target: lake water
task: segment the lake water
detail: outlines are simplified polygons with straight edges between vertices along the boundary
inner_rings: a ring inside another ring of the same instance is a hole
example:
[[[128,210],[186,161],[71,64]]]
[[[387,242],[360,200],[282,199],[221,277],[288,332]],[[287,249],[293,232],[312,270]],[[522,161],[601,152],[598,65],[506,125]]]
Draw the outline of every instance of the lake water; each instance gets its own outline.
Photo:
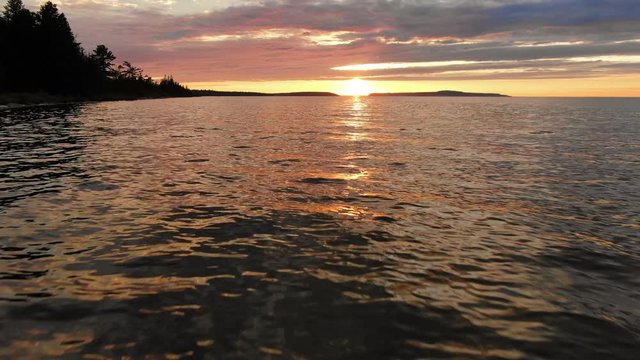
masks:
[[[0,358],[141,358],[334,359],[434,358],[479,359],[637,359],[640,353],[640,108],[639,99],[305,98],[190,98],[26,108],[0,111]]]

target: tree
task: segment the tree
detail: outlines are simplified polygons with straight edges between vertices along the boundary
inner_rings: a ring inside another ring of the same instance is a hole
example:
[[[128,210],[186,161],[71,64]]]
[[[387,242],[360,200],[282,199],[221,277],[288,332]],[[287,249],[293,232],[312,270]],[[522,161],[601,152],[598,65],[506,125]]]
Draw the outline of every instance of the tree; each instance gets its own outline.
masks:
[[[75,40],[75,36],[71,30],[70,26],[64,14],[60,13],[56,5],[49,1],[42,5],[37,15],[37,19],[39,22],[39,29],[40,35],[48,37],[48,40],[56,41],[55,46],[63,46],[67,48],[64,50],[79,50],[79,44]]]
[[[178,96],[178,95],[183,96],[187,96],[190,94],[190,90],[183,86],[173,79],[173,76],[170,75],[168,76],[165,75],[160,81],[158,85],[161,90],[167,94],[172,94]]]
[[[3,49],[1,53],[2,61],[6,69],[5,71],[6,89],[16,91],[32,91],[37,90],[38,79],[33,70],[38,67],[38,59],[35,50],[36,47],[35,42],[37,37],[35,33],[36,23],[34,14],[25,8],[21,0],[9,0],[4,8],[5,36]]]
[[[106,77],[113,77],[114,75],[113,62],[116,58],[112,52],[104,45],[98,45],[90,56],[90,58],[95,65],[101,73]]]
[[[3,14],[5,18],[8,22],[12,22],[15,17],[21,12],[25,10],[26,10],[22,1],[20,0],[8,0],[8,1],[4,8],[4,12]]]
[[[142,69],[138,68],[134,66],[129,62],[128,61],[124,61],[122,65],[118,65],[118,74],[119,72],[121,78],[133,80],[134,79],[141,79],[142,77]]]
[[[5,52],[6,52],[8,48],[6,43],[7,33],[7,22],[3,14],[0,14],[0,91],[5,90],[7,86],[6,73],[6,59],[5,61],[6,56]]]
[[[44,89],[49,92],[75,93],[80,91],[83,83],[81,79],[82,75],[79,70],[82,66],[84,55],[74,35],[64,14],[60,13],[56,5],[49,1],[42,5],[37,15],[37,36],[38,52],[41,53],[40,57],[47,60],[36,70],[41,78]]]

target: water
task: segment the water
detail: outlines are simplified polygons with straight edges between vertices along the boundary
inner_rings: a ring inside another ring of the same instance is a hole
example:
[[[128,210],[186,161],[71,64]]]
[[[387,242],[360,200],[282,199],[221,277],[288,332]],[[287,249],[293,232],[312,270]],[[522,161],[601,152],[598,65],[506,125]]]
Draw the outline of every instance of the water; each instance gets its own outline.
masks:
[[[637,359],[640,345],[640,100],[602,99],[273,98],[192,98],[29,108],[0,111],[0,358],[206,358],[373,359],[380,358],[533,359]]]

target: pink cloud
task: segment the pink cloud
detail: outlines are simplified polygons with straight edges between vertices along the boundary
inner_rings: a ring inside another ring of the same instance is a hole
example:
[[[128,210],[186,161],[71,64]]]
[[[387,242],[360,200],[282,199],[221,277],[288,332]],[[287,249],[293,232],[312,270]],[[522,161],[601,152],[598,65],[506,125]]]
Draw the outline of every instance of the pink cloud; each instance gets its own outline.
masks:
[[[613,11],[604,16],[574,6],[574,0],[561,0],[569,8],[575,8],[575,12],[563,18],[547,14],[550,4],[538,2],[503,1],[499,5],[485,6],[478,2],[434,3],[422,4],[411,1],[314,1],[301,0],[244,3],[238,6],[218,8],[208,12],[172,14],[158,2],[143,6],[138,1],[124,2],[66,1],[60,7],[67,15],[78,38],[88,50],[101,43],[106,44],[123,60],[128,60],[145,69],[152,76],[172,74],[181,81],[280,80],[337,78],[356,75],[395,76],[406,72],[391,69],[377,72],[338,72],[330,68],[353,64],[394,62],[531,60],[562,57],[640,53],[634,40],[640,30],[640,21],[628,21],[640,15],[632,12]],[[589,76],[595,67],[564,64],[574,76]],[[640,65],[629,64],[625,67],[599,67],[598,72],[618,73],[637,69]],[[513,77],[532,76],[536,69],[529,67],[530,71],[504,71],[495,77]],[[434,72],[414,72],[413,77],[433,78]],[[547,43],[551,45],[517,46],[524,43]],[[468,72],[470,79],[479,73]],[[461,71],[454,76],[466,76]],[[490,71],[481,76],[492,76]]]

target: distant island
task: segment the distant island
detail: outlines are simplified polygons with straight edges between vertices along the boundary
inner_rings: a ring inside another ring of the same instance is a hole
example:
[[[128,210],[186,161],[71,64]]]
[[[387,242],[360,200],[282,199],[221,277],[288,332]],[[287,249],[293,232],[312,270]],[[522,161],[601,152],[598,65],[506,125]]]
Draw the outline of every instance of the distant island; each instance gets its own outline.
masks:
[[[410,96],[433,97],[508,97],[510,96],[496,93],[476,93],[446,90],[441,91],[433,92],[412,92],[390,93],[372,93],[368,96]]]
[[[192,96],[308,96],[331,97],[341,96],[330,92],[297,92],[275,93],[250,92],[236,91],[197,90],[191,90]],[[509,97],[511,96],[495,93],[476,93],[447,90],[441,90],[443,91],[431,92],[412,92],[390,93],[372,93],[368,95],[373,97],[392,96],[411,96],[434,97]]]

